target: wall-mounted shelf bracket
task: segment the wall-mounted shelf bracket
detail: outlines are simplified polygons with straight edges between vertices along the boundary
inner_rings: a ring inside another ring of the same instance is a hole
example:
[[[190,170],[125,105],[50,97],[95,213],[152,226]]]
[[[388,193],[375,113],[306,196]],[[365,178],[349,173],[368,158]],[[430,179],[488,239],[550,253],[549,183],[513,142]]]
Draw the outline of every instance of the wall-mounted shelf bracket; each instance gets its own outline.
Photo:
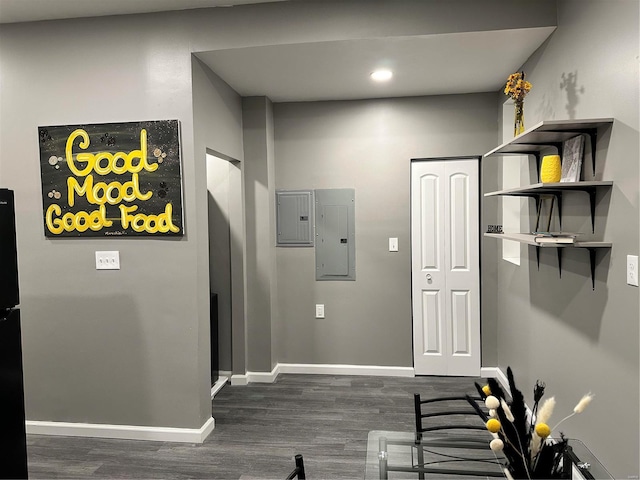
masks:
[[[597,252],[599,248],[596,246],[592,247],[588,246],[576,246],[579,248],[583,248],[588,250],[589,254],[590,265],[590,269],[592,285],[592,290],[595,291],[595,280],[596,258]]]
[[[596,257],[596,251],[604,249],[611,249],[612,245],[610,242],[598,241],[577,241],[572,244],[542,244],[535,242],[535,236],[527,233],[504,233],[500,234],[486,233],[483,236],[501,239],[515,241],[536,247],[537,264],[539,269],[540,258],[539,257],[541,248],[557,248],[558,262],[561,277],[561,251],[567,248],[578,248],[587,249],[589,253],[591,278],[592,282],[592,289],[595,290],[595,279]]]
[[[561,279],[562,275],[562,253],[564,250],[565,249],[559,248],[555,250],[557,251],[558,267],[559,276]]]
[[[591,129],[585,129],[584,133],[589,136],[591,145],[591,149],[592,171],[593,175],[595,176],[596,170],[596,156],[597,134],[597,128]]]
[[[545,199],[551,198],[550,211],[549,209],[546,226],[541,230],[550,231],[551,221],[553,209],[557,203],[558,211],[558,219],[560,230],[562,226],[562,192],[556,191],[558,192],[545,193],[527,194],[527,196],[535,197],[537,217],[535,226],[533,230],[534,232],[541,231],[540,222],[542,203]]]
[[[558,269],[559,277],[562,278],[562,253],[564,249],[562,248],[557,248]],[[537,246],[535,247],[536,251],[536,254],[537,266],[539,272],[540,262],[540,252],[541,246]],[[592,269],[593,271],[593,266]]]
[[[592,284],[592,290],[595,291],[595,280],[596,258],[598,248],[580,247],[575,248],[585,248],[589,251],[590,267],[590,272]],[[556,248],[557,253],[558,265],[558,269],[559,277],[562,278],[562,254],[565,249],[563,248]],[[537,268],[539,272],[540,266],[540,254],[541,246],[535,246],[536,253]]]
[[[592,290],[595,290],[595,265],[596,249],[591,248],[587,250],[589,250],[590,260],[591,272],[592,286]]]
[[[495,196],[517,196],[530,197],[536,199],[536,212],[539,208],[540,198],[545,195],[551,195],[555,196],[558,206],[559,221],[560,227],[562,224],[562,196],[564,192],[571,191],[579,191],[587,193],[589,196],[592,231],[595,234],[595,223],[596,193],[598,188],[609,188],[613,185],[613,181],[579,181],[581,182],[551,183],[543,183],[486,193],[484,197]]]
[[[590,209],[592,228],[592,233],[595,233],[595,221],[596,193],[596,189],[594,188],[584,189],[584,191],[588,192],[590,204]]]

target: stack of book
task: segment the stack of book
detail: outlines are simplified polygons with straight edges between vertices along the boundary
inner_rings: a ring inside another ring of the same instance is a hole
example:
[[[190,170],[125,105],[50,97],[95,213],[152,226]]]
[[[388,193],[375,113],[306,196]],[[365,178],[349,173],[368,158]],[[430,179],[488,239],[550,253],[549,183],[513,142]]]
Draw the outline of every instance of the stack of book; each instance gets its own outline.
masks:
[[[577,235],[574,233],[552,232],[533,232],[535,242],[543,244],[571,244],[575,243],[575,239]]]

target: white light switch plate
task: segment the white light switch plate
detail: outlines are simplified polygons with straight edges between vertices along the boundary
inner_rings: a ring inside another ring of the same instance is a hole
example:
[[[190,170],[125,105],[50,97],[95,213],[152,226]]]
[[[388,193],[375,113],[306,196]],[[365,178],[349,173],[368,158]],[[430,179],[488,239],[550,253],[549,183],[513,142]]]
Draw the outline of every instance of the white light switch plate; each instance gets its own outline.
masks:
[[[389,240],[389,251],[392,252],[398,252],[398,238],[396,237],[390,237]]]
[[[639,286],[638,279],[638,255],[627,255],[627,284],[634,286]]]
[[[316,304],[316,318],[325,318],[324,304]]]
[[[96,265],[96,270],[119,270],[120,268],[119,251],[95,251]]]

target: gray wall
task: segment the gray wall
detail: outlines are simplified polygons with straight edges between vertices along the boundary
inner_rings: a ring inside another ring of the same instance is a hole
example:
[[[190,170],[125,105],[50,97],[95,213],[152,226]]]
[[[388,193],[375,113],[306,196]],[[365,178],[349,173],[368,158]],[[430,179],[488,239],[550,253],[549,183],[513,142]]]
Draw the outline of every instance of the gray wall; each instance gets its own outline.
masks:
[[[200,334],[208,333],[208,325],[200,322],[207,308],[208,282],[206,241],[206,198],[199,179],[204,179],[204,162],[194,164],[189,43],[168,17],[149,18],[125,17],[3,26],[0,35],[1,79],[0,142],[1,184],[16,190],[21,299],[22,308],[27,419],[200,428],[212,411],[205,391],[207,345],[199,343]],[[45,239],[43,233],[37,126],[45,125],[111,122],[179,118],[182,127],[183,189],[186,237],[173,240],[141,239]],[[95,271],[95,250],[120,250],[121,271]]]
[[[209,236],[206,240],[211,248],[216,250],[216,255],[209,260],[208,269],[211,276],[210,291],[220,294],[219,302],[220,318],[219,328],[220,368],[226,372],[234,370],[238,373],[244,373],[246,368],[246,317],[245,292],[246,288],[244,258],[246,253],[244,238],[244,223],[242,167],[243,156],[242,98],[225,82],[195,57],[192,57],[193,108],[195,136],[198,146],[197,150],[202,157],[196,156],[197,163],[209,153],[222,159],[207,172],[207,202],[212,208],[208,210],[209,218],[203,222],[209,226]],[[215,198],[219,202],[226,203],[226,208],[212,205],[211,191],[220,188],[228,195],[226,199]],[[214,187],[221,179],[215,177],[222,172],[224,187]],[[228,165],[218,163],[226,160]]]
[[[278,343],[276,355],[280,362],[405,366],[413,366],[412,349],[410,232],[410,159],[415,158],[481,155],[493,146],[497,132],[496,93],[338,102],[287,103],[274,105],[276,169],[276,188],[284,189],[355,188],[356,248],[356,282],[316,282],[314,248],[277,248],[279,316],[274,325],[274,335]],[[399,237],[399,253],[388,252],[388,237]],[[325,319],[315,319],[315,303],[325,303]],[[494,350],[492,339],[488,335],[483,341],[483,348]],[[483,320],[491,324],[493,315]]]
[[[243,158],[242,113],[242,101],[239,95],[205,65],[193,56],[192,69],[194,134],[197,146],[196,163],[204,162],[208,152],[219,157],[207,163],[207,209],[208,217],[204,224],[209,226],[206,240],[210,250],[209,265],[210,291],[218,294],[219,312],[218,338],[220,369],[227,372],[232,370],[232,321],[236,320],[238,324],[233,330],[240,345],[244,344],[244,290],[242,224],[243,220],[241,204],[238,197],[242,196],[240,176],[240,165]],[[244,369],[244,359],[237,361],[239,368]],[[244,346],[240,351],[244,356]]]
[[[275,191],[273,184],[273,154],[270,145],[272,141],[273,119],[271,103],[266,97],[246,97],[242,103],[245,162],[244,160],[244,192],[246,225],[245,236],[246,241],[247,291],[247,371],[271,371],[274,365],[271,347],[272,343],[271,332],[273,306],[272,305],[273,292],[277,291],[277,279],[271,274],[275,268],[273,259],[272,246],[274,242],[273,229],[274,220],[273,209]]]
[[[523,263],[519,268],[500,260],[498,302],[498,353],[500,366],[512,365],[528,402],[536,379],[546,381],[548,394],[556,397],[557,403],[554,415],[557,421],[570,412],[583,394],[591,391],[596,395],[592,405],[581,415],[568,421],[561,429],[569,436],[582,438],[617,479],[638,475],[639,375],[639,289],[626,285],[626,254],[639,255],[638,197],[639,177],[638,24],[638,1],[576,1],[560,1],[558,13],[558,29],[523,67],[534,88],[524,102],[527,126],[550,119],[615,117],[615,122],[610,132],[603,136],[599,151],[596,178],[614,181],[613,190],[598,197],[595,237],[614,242],[610,253],[598,256],[595,292],[591,287],[587,251],[566,251],[563,260],[562,279],[558,275],[555,251],[542,252],[540,270],[536,269],[534,249],[523,247]],[[588,232],[590,228],[587,196],[566,196],[563,229]],[[562,80],[570,74],[575,75],[575,85],[567,87]],[[524,174],[523,183],[534,183],[536,179]],[[586,165],[587,179],[591,169],[589,160]]]
[[[206,148],[243,160],[238,99],[190,57],[192,52],[257,45],[467,31],[551,25],[555,19],[555,2],[522,1],[516,8],[511,0],[463,0],[450,9],[448,1],[348,1],[292,2],[156,14],[5,25],[0,32],[0,184],[16,190],[18,237],[28,419],[42,420],[198,428],[210,414],[209,387],[209,303],[207,217]],[[179,118],[182,134],[184,208],[186,236],[179,240],[44,239],[36,131],[39,125],[111,122]],[[234,330],[234,370],[246,371],[246,329],[242,297]],[[122,269],[117,272],[96,272],[93,263],[94,250],[120,250]],[[437,155],[446,149],[434,145],[418,149],[411,155]],[[384,361],[408,365],[410,354],[395,352]],[[231,278],[236,289],[257,272],[248,270]],[[388,231],[409,231],[394,220],[377,238],[386,237]],[[378,363],[371,355],[339,361]],[[242,221],[232,224],[232,236],[240,238],[243,228]],[[404,335],[397,336],[406,346],[409,323],[403,313]],[[383,253],[365,240],[363,252]],[[275,305],[273,289],[270,293],[272,315],[282,303]],[[433,132],[425,135],[435,139],[439,121],[433,120]],[[486,150],[483,140],[478,140],[476,154]],[[271,324],[268,328],[281,333],[281,324]],[[243,256],[243,245],[230,244]],[[384,321],[397,316],[384,310]],[[366,273],[366,253],[359,258]],[[309,362],[323,355],[311,351]],[[399,269],[402,278],[409,261]],[[232,176],[239,180],[239,170],[232,170]],[[366,316],[377,313],[370,306]],[[475,115],[470,109],[465,122]],[[494,129],[493,119],[486,129]]]

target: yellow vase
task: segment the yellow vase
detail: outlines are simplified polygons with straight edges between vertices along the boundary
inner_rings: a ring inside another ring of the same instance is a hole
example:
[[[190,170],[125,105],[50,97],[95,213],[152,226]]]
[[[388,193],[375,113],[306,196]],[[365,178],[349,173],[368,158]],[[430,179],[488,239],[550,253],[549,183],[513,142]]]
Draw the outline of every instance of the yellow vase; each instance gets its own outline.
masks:
[[[517,136],[525,131],[524,120],[524,105],[523,100],[515,100],[515,109],[514,132],[514,137]]]
[[[561,177],[561,161],[559,155],[547,155],[543,157],[541,166],[540,175],[540,179],[542,183],[556,183],[560,181]]]

